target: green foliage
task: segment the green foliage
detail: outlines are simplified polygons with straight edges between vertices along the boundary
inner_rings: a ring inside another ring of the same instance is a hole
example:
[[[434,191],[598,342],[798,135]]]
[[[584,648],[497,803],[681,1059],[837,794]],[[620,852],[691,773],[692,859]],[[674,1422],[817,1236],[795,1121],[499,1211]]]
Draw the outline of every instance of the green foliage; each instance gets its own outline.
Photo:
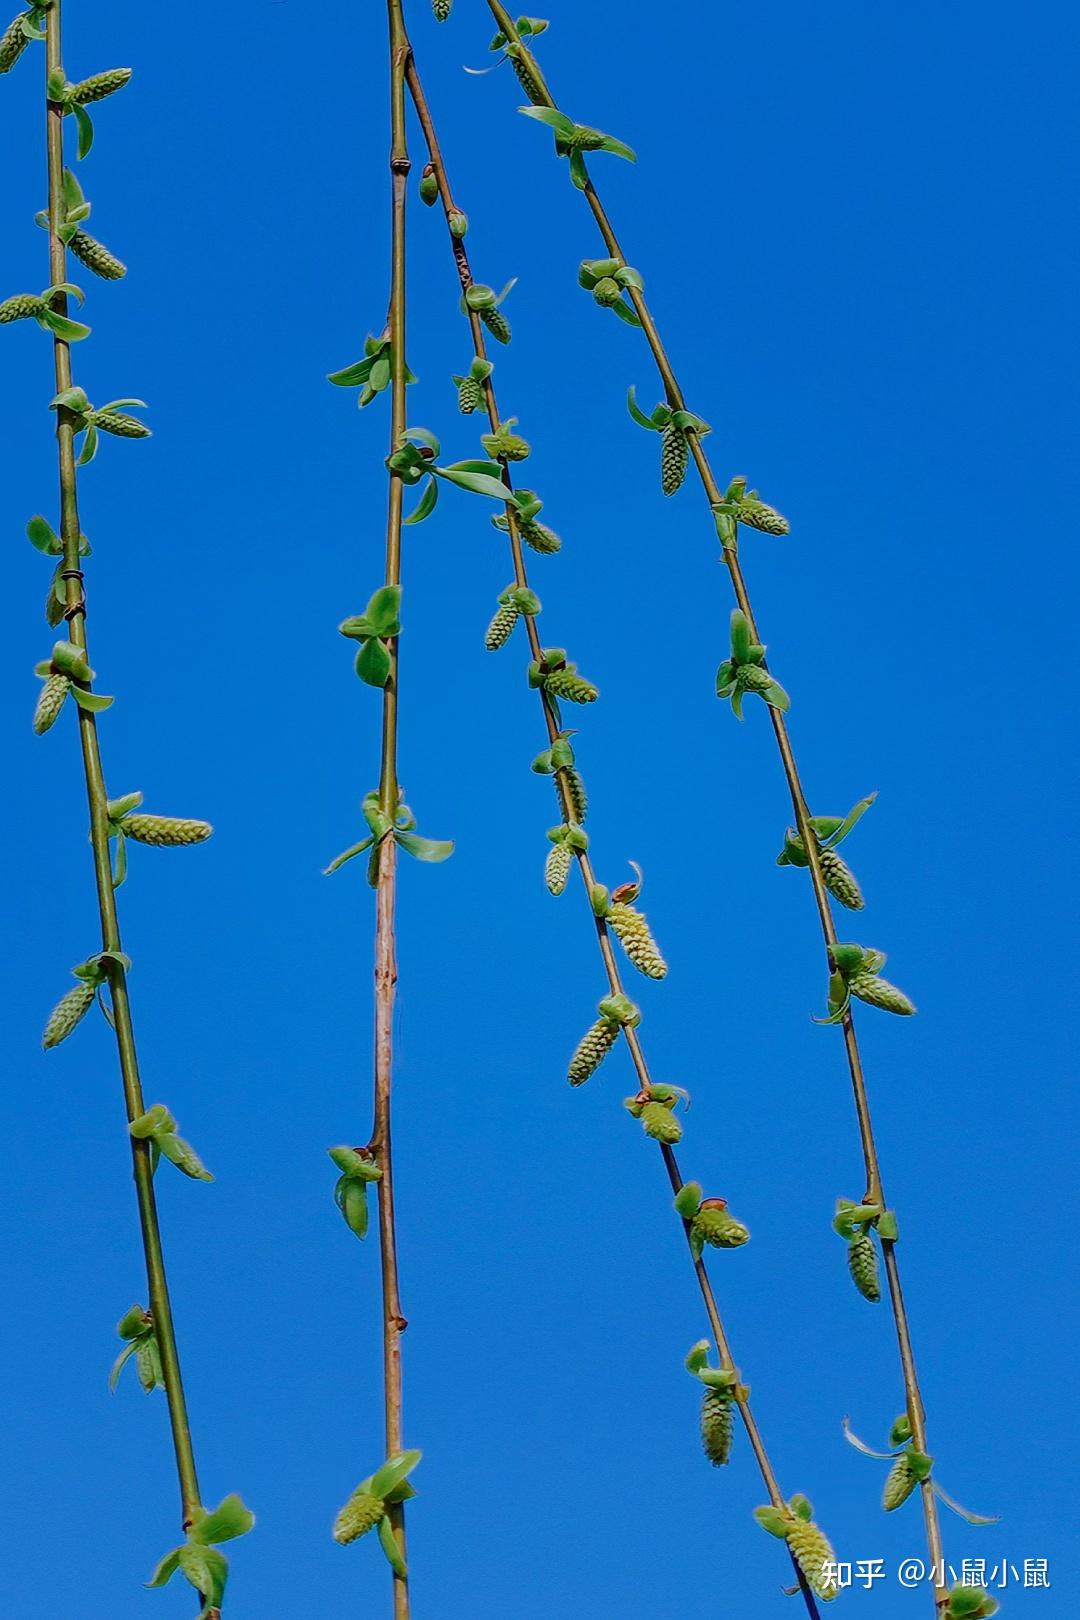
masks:
[[[214,1620],[222,1603],[229,1572],[228,1560],[217,1549],[217,1544],[248,1534],[255,1522],[254,1515],[247,1509],[238,1495],[227,1496],[213,1511],[200,1508],[194,1513],[185,1544],[172,1550],[161,1559],[147,1583],[147,1587],[163,1587],[178,1570],[204,1601],[199,1620]]]

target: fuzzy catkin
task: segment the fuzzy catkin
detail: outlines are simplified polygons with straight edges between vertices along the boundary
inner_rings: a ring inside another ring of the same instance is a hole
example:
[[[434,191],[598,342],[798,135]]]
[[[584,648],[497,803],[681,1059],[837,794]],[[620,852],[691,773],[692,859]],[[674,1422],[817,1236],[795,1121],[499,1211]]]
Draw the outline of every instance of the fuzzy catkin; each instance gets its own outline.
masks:
[[[739,504],[736,511],[737,520],[745,525],[774,536],[786,536],[790,531],[790,525],[787,519],[773,507],[764,502],[754,501]]]
[[[685,478],[689,457],[689,446],[685,431],[674,424],[669,423],[662,431],[661,478],[663,493],[669,496],[674,494],[681,486]]]
[[[458,385],[458,406],[461,413],[467,415],[472,414],[482,407],[483,401],[481,385],[474,377],[464,377]]]
[[[820,862],[822,874],[827,890],[842,905],[851,910],[862,910],[865,902],[856,878],[846,862],[832,849],[820,851]]]
[[[343,1546],[360,1538],[378,1525],[386,1513],[386,1503],[368,1490],[357,1490],[340,1511],[333,1526],[333,1539]]]
[[[743,663],[738,665],[736,672],[736,685],[739,690],[759,693],[767,690],[774,684],[770,673],[760,665],[755,663]]]
[[[664,979],[668,970],[667,964],[661,955],[643,914],[631,906],[621,903],[612,904],[607,921],[618,939],[631,963],[646,976],[657,980]]]
[[[734,1406],[730,1391],[706,1388],[703,1398],[700,1417],[701,1438],[705,1454],[714,1466],[723,1466],[729,1462],[734,1436]]]
[[[863,972],[855,975],[848,981],[848,988],[853,996],[869,1004],[901,1016],[911,1016],[917,1011],[913,1002],[897,987],[878,975],[870,972]]]
[[[560,843],[552,846],[548,854],[545,865],[545,882],[550,893],[557,897],[563,894],[567,885],[572,863],[572,853],[567,843]]]
[[[142,422],[127,413],[107,410],[92,410],[84,414],[87,423],[116,436],[138,439],[150,437],[152,431]]]
[[[95,986],[81,981],[65,994],[57,1004],[48,1018],[43,1034],[42,1044],[45,1049],[54,1048],[69,1036],[89,1011],[95,997]]]
[[[599,695],[598,689],[590,682],[570,669],[560,669],[547,676],[545,682],[546,690],[555,698],[579,704],[589,704],[595,701]]]
[[[568,1067],[568,1081],[575,1086],[580,1085],[589,1079],[596,1071],[618,1039],[620,1025],[614,1021],[602,1018],[592,1025],[579,1043],[573,1054]]]
[[[8,73],[20,58],[30,41],[22,28],[23,12],[11,22],[0,37],[0,73]]]
[[[121,68],[106,71],[90,77],[69,87],[69,99],[79,105],[84,106],[103,99],[124,87],[132,77],[132,70],[128,68]]]
[[[520,616],[520,610],[514,602],[500,605],[489,625],[485,637],[485,647],[489,650],[498,650],[506,644]]]
[[[749,1238],[749,1230],[725,1210],[713,1207],[706,1207],[699,1210],[692,1220],[692,1231],[702,1242],[718,1248],[732,1248],[742,1246]]]
[[[511,340],[512,333],[509,323],[501,311],[495,307],[481,308],[478,312],[481,319],[497,342],[508,344]]]
[[[682,1125],[673,1112],[665,1103],[651,1100],[642,1107],[641,1122],[646,1135],[655,1140],[668,1145],[673,1145],[679,1142],[682,1136]]]
[[[0,325],[39,315],[45,307],[44,301],[40,296],[29,294],[16,294],[0,302]]]
[[[848,1252],[849,1271],[859,1293],[870,1302],[879,1302],[881,1295],[877,1252],[870,1234],[863,1231],[849,1241]]]
[[[117,280],[123,278],[127,272],[126,265],[93,236],[80,229],[74,235],[68,245],[75,257],[95,274],[106,280]]]
[[[796,1517],[789,1527],[787,1535],[788,1544],[811,1590],[827,1602],[836,1597],[838,1589],[835,1580],[826,1575],[826,1566],[836,1563],[835,1555],[827,1538],[817,1525]]]
[[[886,1480],[882,1497],[882,1507],[887,1512],[894,1511],[904,1503],[916,1488],[918,1481],[912,1468],[909,1455],[905,1452],[896,1458]]]
[[[209,823],[198,820],[164,817],[133,812],[121,821],[121,830],[127,836],[140,843],[164,847],[171,847],[195,844],[210,838],[213,829]]]
[[[57,719],[66,699],[71,686],[69,677],[59,674],[53,674],[46,679],[39,694],[33,718],[33,729],[36,734],[41,735],[48,731]]]

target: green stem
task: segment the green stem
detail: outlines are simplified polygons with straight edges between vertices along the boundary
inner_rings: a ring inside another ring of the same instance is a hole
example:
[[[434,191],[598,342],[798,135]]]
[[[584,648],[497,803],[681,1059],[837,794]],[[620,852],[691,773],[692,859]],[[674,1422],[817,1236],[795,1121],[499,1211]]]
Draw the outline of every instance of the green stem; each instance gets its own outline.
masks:
[[[164,1262],[148,1141],[131,1138],[133,1167],[149,1291],[149,1306],[159,1347],[181,1495],[183,1525],[186,1530],[201,1502]],[[91,836],[103,950],[121,951],[121,937],[111,873],[106,791],[95,715],[79,707],[77,713],[91,828]],[[60,495],[60,511],[69,634],[76,646],[86,649],[86,603],[79,551],[80,537],[73,415],[62,408],[56,412]],[[125,970],[112,959],[108,971],[117,1045],[128,1123],[145,1111]],[[47,102],[50,279],[52,284],[66,281],[66,251],[57,229],[63,218],[64,120],[61,110]],[[55,0],[46,15],[46,72],[61,65],[61,0]],[[72,386],[70,347],[62,338],[53,336],[56,391]],[[67,298],[56,298],[53,307],[66,314]]]
[[[798,828],[807,852],[812,887],[830,970],[837,935],[808,808],[784,714],[770,705],[768,709]],[[916,1447],[927,1452],[926,1418],[893,1242],[882,1240],[883,1257],[888,1282],[908,1411]],[[855,1107],[866,1178],[865,1202],[886,1205],[866,1080],[852,1015],[849,1009],[841,1024]],[[686,409],[683,393],[643,294],[632,287],[628,290],[672,409]],[[507,38],[519,46],[548,106],[556,106],[536,63],[505,6],[497,0],[488,0],[489,9]],[[945,1566],[938,1508],[929,1479],[921,1487],[926,1534],[932,1567],[939,1570]],[[609,255],[626,263],[618,238],[591,179],[583,191]],[[732,547],[723,552],[737,603],[749,621],[753,640],[761,641],[739,557]],[[710,505],[722,499],[723,493],[698,435],[688,434],[693,459]],[[935,1590],[935,1607],[945,1609],[949,1595],[943,1585]]]
[[[424,135],[430,163],[437,180],[458,277],[465,292],[474,282],[465,242],[449,229],[450,217],[457,211],[434,122],[413,57],[410,53],[406,71],[407,82]],[[597,879],[587,851],[574,851],[612,996],[626,993],[607,924],[593,913],[590,896]],[[783,1508],[785,1500],[748,1397],[736,1392],[735,1403],[772,1505]],[[736,1363],[704,1260],[691,1258],[722,1367],[735,1371]],[[505,509],[516,586],[529,587],[516,506],[508,499]],[[622,1030],[642,1092],[651,1091],[651,1075],[638,1031],[624,1026]],[[684,1184],[673,1148],[660,1144],[659,1149],[673,1191],[677,1194]],[[497,430],[501,419],[494,385],[490,375],[482,385],[487,415],[493,432]],[[465,307],[476,356],[487,358],[486,340],[479,314]],[[541,688],[539,692],[549,744],[559,736],[558,723],[548,695]],[[540,660],[542,646],[537,615],[526,615],[524,621],[533,659]],[[569,789],[563,772],[555,776],[565,821],[575,821]],[[818,1620],[817,1604],[794,1558],[792,1565],[809,1615]],[[504,457],[499,461],[508,490],[513,489],[510,468]],[[684,1223],[689,1246],[690,1223]]]

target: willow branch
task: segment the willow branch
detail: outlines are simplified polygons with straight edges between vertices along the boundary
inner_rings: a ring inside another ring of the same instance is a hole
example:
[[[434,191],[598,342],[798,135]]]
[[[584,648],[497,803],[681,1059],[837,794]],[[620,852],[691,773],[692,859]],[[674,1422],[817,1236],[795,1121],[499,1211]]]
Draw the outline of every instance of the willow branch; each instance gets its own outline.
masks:
[[[838,940],[818,848],[785,717],[778,709],[768,708],[797,826],[807,854],[812,888],[830,971],[834,969],[832,950]],[[881,1244],[899,1350],[900,1362],[913,1440],[919,1451],[927,1452],[926,1418],[893,1240],[882,1237]],[[866,1178],[865,1203],[886,1206],[867,1085],[851,1009],[842,1018],[842,1032],[857,1118]],[[672,410],[686,409],[684,395],[642,291],[630,286],[628,291]],[[508,40],[513,42],[535,80],[537,104],[556,107],[539,67],[501,0],[488,0],[489,9]],[[928,1478],[920,1487],[931,1566],[939,1572],[944,1568],[943,1544],[933,1485]],[[749,622],[753,640],[762,642],[739,558],[733,546],[722,549],[736,601]],[[591,178],[582,190],[610,256],[628,262]],[[724,499],[722,490],[697,432],[687,435],[695,466],[710,506]],[[949,1603],[943,1583],[935,1589],[935,1605],[943,1610]]]
[[[464,293],[474,282],[465,241],[450,228],[450,220],[457,212],[434,121],[420,81],[414,57],[409,53],[405,77],[423,132],[431,166],[438,185],[457,273]],[[611,995],[623,995],[624,987],[608,928],[603,919],[595,916],[589,897],[597,880],[588,852],[580,849],[575,854]],[[782,1509],[785,1500],[747,1395],[737,1382],[734,1400],[771,1503]],[[722,1367],[737,1372],[734,1355],[704,1260],[689,1252]],[[515,585],[529,587],[516,505],[508,498],[505,509]],[[625,1025],[621,1027],[642,1092],[651,1092],[652,1078],[640,1036],[635,1028]],[[684,1184],[673,1148],[665,1144],[657,1144],[673,1191],[677,1193]],[[497,431],[501,419],[494,385],[490,375],[482,384],[486,412],[493,431]],[[487,358],[484,329],[477,311],[465,307],[476,356]],[[548,741],[553,744],[560,733],[551,698],[541,687],[539,694]],[[809,1616],[818,1617],[817,1603],[796,1561],[792,1558],[793,1569]],[[556,782],[565,821],[575,821],[574,809],[564,773],[557,774]],[[539,660],[543,649],[535,615],[525,615],[525,625],[533,658]],[[506,458],[500,458],[503,478],[510,494],[513,482]],[[688,1245],[691,1225],[684,1221]]]
[[[201,1504],[192,1440],[182,1381],[154,1190],[150,1141],[129,1137],[149,1292],[149,1307],[159,1348],[181,1496],[183,1527],[187,1529]],[[119,953],[122,944],[110,863],[108,805],[95,714],[79,706],[77,714],[91,829],[91,838],[103,951]],[[63,568],[70,640],[81,649],[87,649],[86,622],[87,607],[80,553],[80,528],[74,436],[76,426],[71,411],[61,407],[56,413]],[[108,973],[114,1026],[128,1123],[145,1113],[126,974],[121,962],[108,958]],[[63,220],[64,112],[46,97],[50,282],[55,285],[66,281],[66,250],[58,229]],[[61,0],[55,0],[46,14],[46,71],[61,65]],[[53,339],[56,391],[73,386],[69,343],[55,334]],[[58,297],[53,306],[65,315],[67,299]]]

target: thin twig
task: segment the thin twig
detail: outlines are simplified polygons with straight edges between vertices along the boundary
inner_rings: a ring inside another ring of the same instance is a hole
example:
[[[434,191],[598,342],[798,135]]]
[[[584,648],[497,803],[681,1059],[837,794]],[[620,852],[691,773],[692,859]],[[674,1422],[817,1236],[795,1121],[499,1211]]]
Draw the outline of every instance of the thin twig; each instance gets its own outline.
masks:
[[[149,1292],[149,1307],[159,1348],[181,1496],[183,1526],[186,1531],[201,1503],[192,1440],[182,1381],[155,1200],[150,1141],[130,1137],[130,1141]],[[120,952],[121,938],[110,862],[108,800],[101,759],[95,714],[79,706],[77,713],[91,828],[91,837],[103,950]],[[65,407],[56,410],[60,497],[60,513],[69,636],[74,645],[86,650],[86,603],[80,557],[80,527],[74,446],[75,418]],[[145,1112],[125,970],[115,957],[107,959],[113,1017],[128,1123]],[[58,229],[63,220],[64,112],[46,98],[49,211],[50,280],[53,285],[66,281],[66,250]],[[61,65],[61,0],[54,0],[46,15],[46,73]],[[56,391],[72,386],[71,356],[68,342],[53,334]],[[66,315],[67,297],[56,297],[53,306]]]
[[[820,861],[818,847],[784,715],[769,704],[769,712],[799,832],[806,852],[816,906],[831,973],[833,969],[832,950],[838,939]],[[882,1237],[881,1241],[913,1441],[917,1449],[927,1453],[926,1420],[893,1240]],[[866,1178],[865,1202],[886,1207],[867,1086],[851,1010],[842,1019],[842,1032],[855,1105]],[[673,411],[685,409],[684,396],[655,323],[641,291],[630,286],[629,294]],[[920,1485],[931,1566],[941,1579],[935,1590],[935,1607],[944,1610],[949,1600],[944,1583],[944,1551],[933,1483],[929,1478]],[[556,107],[539,67],[501,0],[488,0],[489,9],[508,40],[516,45],[537,83],[539,104]],[[742,569],[734,546],[722,549],[738,606],[746,616],[753,640],[761,641]],[[626,264],[619,240],[590,178],[583,190],[609,255]],[[700,480],[711,506],[724,497],[698,433],[687,435]]]
[[[431,111],[423,91],[414,58],[410,52],[406,69],[407,84],[418,114],[446,218],[449,239],[463,292],[474,282],[465,242],[450,229],[450,217],[457,212]],[[783,1508],[785,1500],[748,1398],[737,1384],[734,1399],[772,1505]],[[737,1372],[734,1357],[704,1260],[691,1257],[722,1367]],[[624,987],[606,922],[592,913],[598,942],[611,994],[623,995]],[[508,499],[505,509],[516,586],[529,587],[516,506]],[[634,1028],[622,1027],[642,1092],[651,1091],[651,1076],[640,1037]],[[684,1185],[673,1148],[659,1143],[659,1149],[674,1193]],[[475,354],[483,360],[487,355],[483,325],[476,311],[466,308]],[[559,725],[549,695],[541,688],[539,692],[549,744],[559,737]],[[488,418],[494,433],[501,422],[494,385],[490,376],[482,384]],[[587,851],[575,851],[587,901],[597,880]],[[809,1615],[818,1618],[817,1602],[794,1558],[791,1563]],[[538,660],[543,652],[535,615],[524,616],[532,657]],[[576,820],[564,772],[555,777],[566,822]],[[508,490],[513,486],[507,461],[499,460]],[[690,1225],[684,1224],[689,1245]]]

